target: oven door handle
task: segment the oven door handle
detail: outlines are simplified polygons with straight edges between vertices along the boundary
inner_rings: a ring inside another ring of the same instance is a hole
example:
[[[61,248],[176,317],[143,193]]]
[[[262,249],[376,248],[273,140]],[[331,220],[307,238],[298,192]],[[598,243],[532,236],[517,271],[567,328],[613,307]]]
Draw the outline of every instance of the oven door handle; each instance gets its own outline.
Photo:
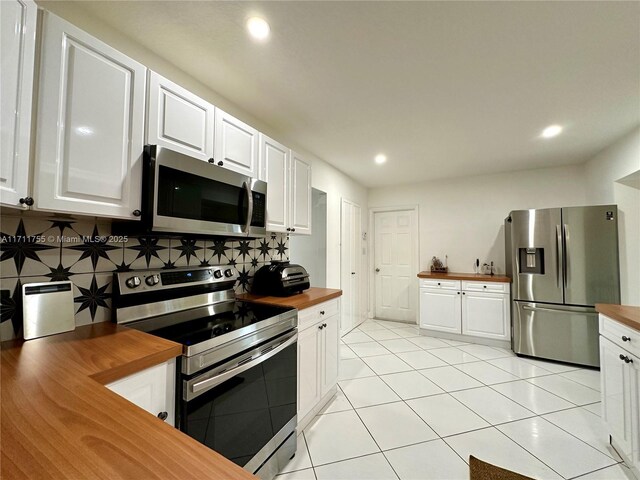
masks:
[[[190,387],[194,394],[210,388],[214,387],[238,374],[243,372],[263,362],[277,354],[297,341],[297,331],[283,340],[273,346],[269,345],[261,347],[259,350],[264,351],[266,348],[271,347],[269,350],[250,360],[239,364],[235,367],[224,371],[204,380],[195,383]]]

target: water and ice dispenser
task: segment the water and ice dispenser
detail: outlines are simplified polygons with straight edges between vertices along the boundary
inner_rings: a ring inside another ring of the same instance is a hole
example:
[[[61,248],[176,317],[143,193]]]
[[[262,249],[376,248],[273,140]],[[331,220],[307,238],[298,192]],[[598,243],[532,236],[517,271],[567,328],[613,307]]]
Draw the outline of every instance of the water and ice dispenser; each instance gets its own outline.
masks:
[[[544,274],[544,248],[530,247],[525,248],[519,248],[519,273],[536,274]]]

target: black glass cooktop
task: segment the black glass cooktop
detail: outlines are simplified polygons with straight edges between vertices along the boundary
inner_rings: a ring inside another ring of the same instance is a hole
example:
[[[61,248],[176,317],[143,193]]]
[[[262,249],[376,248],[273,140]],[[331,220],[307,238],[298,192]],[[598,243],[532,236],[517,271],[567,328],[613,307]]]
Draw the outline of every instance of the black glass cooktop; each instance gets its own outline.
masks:
[[[148,331],[148,333],[188,346],[195,345],[262,321],[292,310],[292,308],[263,305],[237,301],[228,303],[228,310],[223,312],[210,315],[154,330]]]

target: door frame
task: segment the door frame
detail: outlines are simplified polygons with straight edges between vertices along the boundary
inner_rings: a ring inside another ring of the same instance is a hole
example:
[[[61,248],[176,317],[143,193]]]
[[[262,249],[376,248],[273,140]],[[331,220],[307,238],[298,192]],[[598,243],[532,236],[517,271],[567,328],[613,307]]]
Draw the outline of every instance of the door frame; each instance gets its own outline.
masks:
[[[347,204],[357,207],[360,211],[360,223],[359,227],[360,232],[359,241],[362,241],[362,236],[364,232],[362,228],[362,222],[363,210],[362,206],[358,203],[345,197],[341,197],[340,208],[340,288],[343,289],[343,280],[344,260],[343,255],[345,246],[344,245],[344,219],[343,215],[344,205]],[[359,296],[358,317],[361,321],[359,323],[352,325],[349,330],[343,332],[342,327],[342,315],[344,315],[344,309],[341,304],[341,316],[339,328],[340,337],[354,329],[365,320],[368,315],[363,309],[364,305],[368,305],[366,299],[362,299],[362,289],[364,280],[359,280],[359,290],[356,294]],[[360,251],[359,249],[353,254],[360,258],[359,265],[363,270],[366,268],[364,263],[361,258]]]
[[[420,271],[420,263],[419,236],[420,230],[419,225],[420,221],[419,216],[419,204],[414,204],[410,205],[389,206],[381,207],[369,207],[369,231],[368,240],[369,262],[369,281],[368,298],[369,296],[368,318],[374,318],[375,314],[375,218],[376,213],[400,211],[413,211],[415,220],[414,225],[414,239],[412,247],[413,249],[415,270],[416,276]],[[419,312],[417,298],[416,303],[415,324],[419,325]]]

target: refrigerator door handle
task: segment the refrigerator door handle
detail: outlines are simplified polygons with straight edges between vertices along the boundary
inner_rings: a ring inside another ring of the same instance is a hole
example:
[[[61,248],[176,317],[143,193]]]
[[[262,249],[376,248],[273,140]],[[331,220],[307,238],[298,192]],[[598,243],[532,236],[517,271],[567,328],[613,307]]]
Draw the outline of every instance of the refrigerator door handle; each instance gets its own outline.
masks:
[[[584,309],[579,310],[577,309],[573,310],[568,308],[558,309],[547,307],[540,307],[536,306],[534,307],[527,305],[522,305],[523,310],[532,311],[534,312],[537,311],[568,314],[583,313],[586,315],[598,315],[597,312],[584,312]]]
[[[564,249],[563,275],[564,279],[564,286],[566,290],[569,280],[568,276],[569,268],[569,260],[570,262],[569,253],[569,247],[570,235],[569,228],[567,224],[563,224]]]
[[[563,257],[562,238],[562,233],[560,225],[556,225],[556,246],[557,250],[556,255],[556,283],[559,289],[562,285],[563,269],[564,261]]]

